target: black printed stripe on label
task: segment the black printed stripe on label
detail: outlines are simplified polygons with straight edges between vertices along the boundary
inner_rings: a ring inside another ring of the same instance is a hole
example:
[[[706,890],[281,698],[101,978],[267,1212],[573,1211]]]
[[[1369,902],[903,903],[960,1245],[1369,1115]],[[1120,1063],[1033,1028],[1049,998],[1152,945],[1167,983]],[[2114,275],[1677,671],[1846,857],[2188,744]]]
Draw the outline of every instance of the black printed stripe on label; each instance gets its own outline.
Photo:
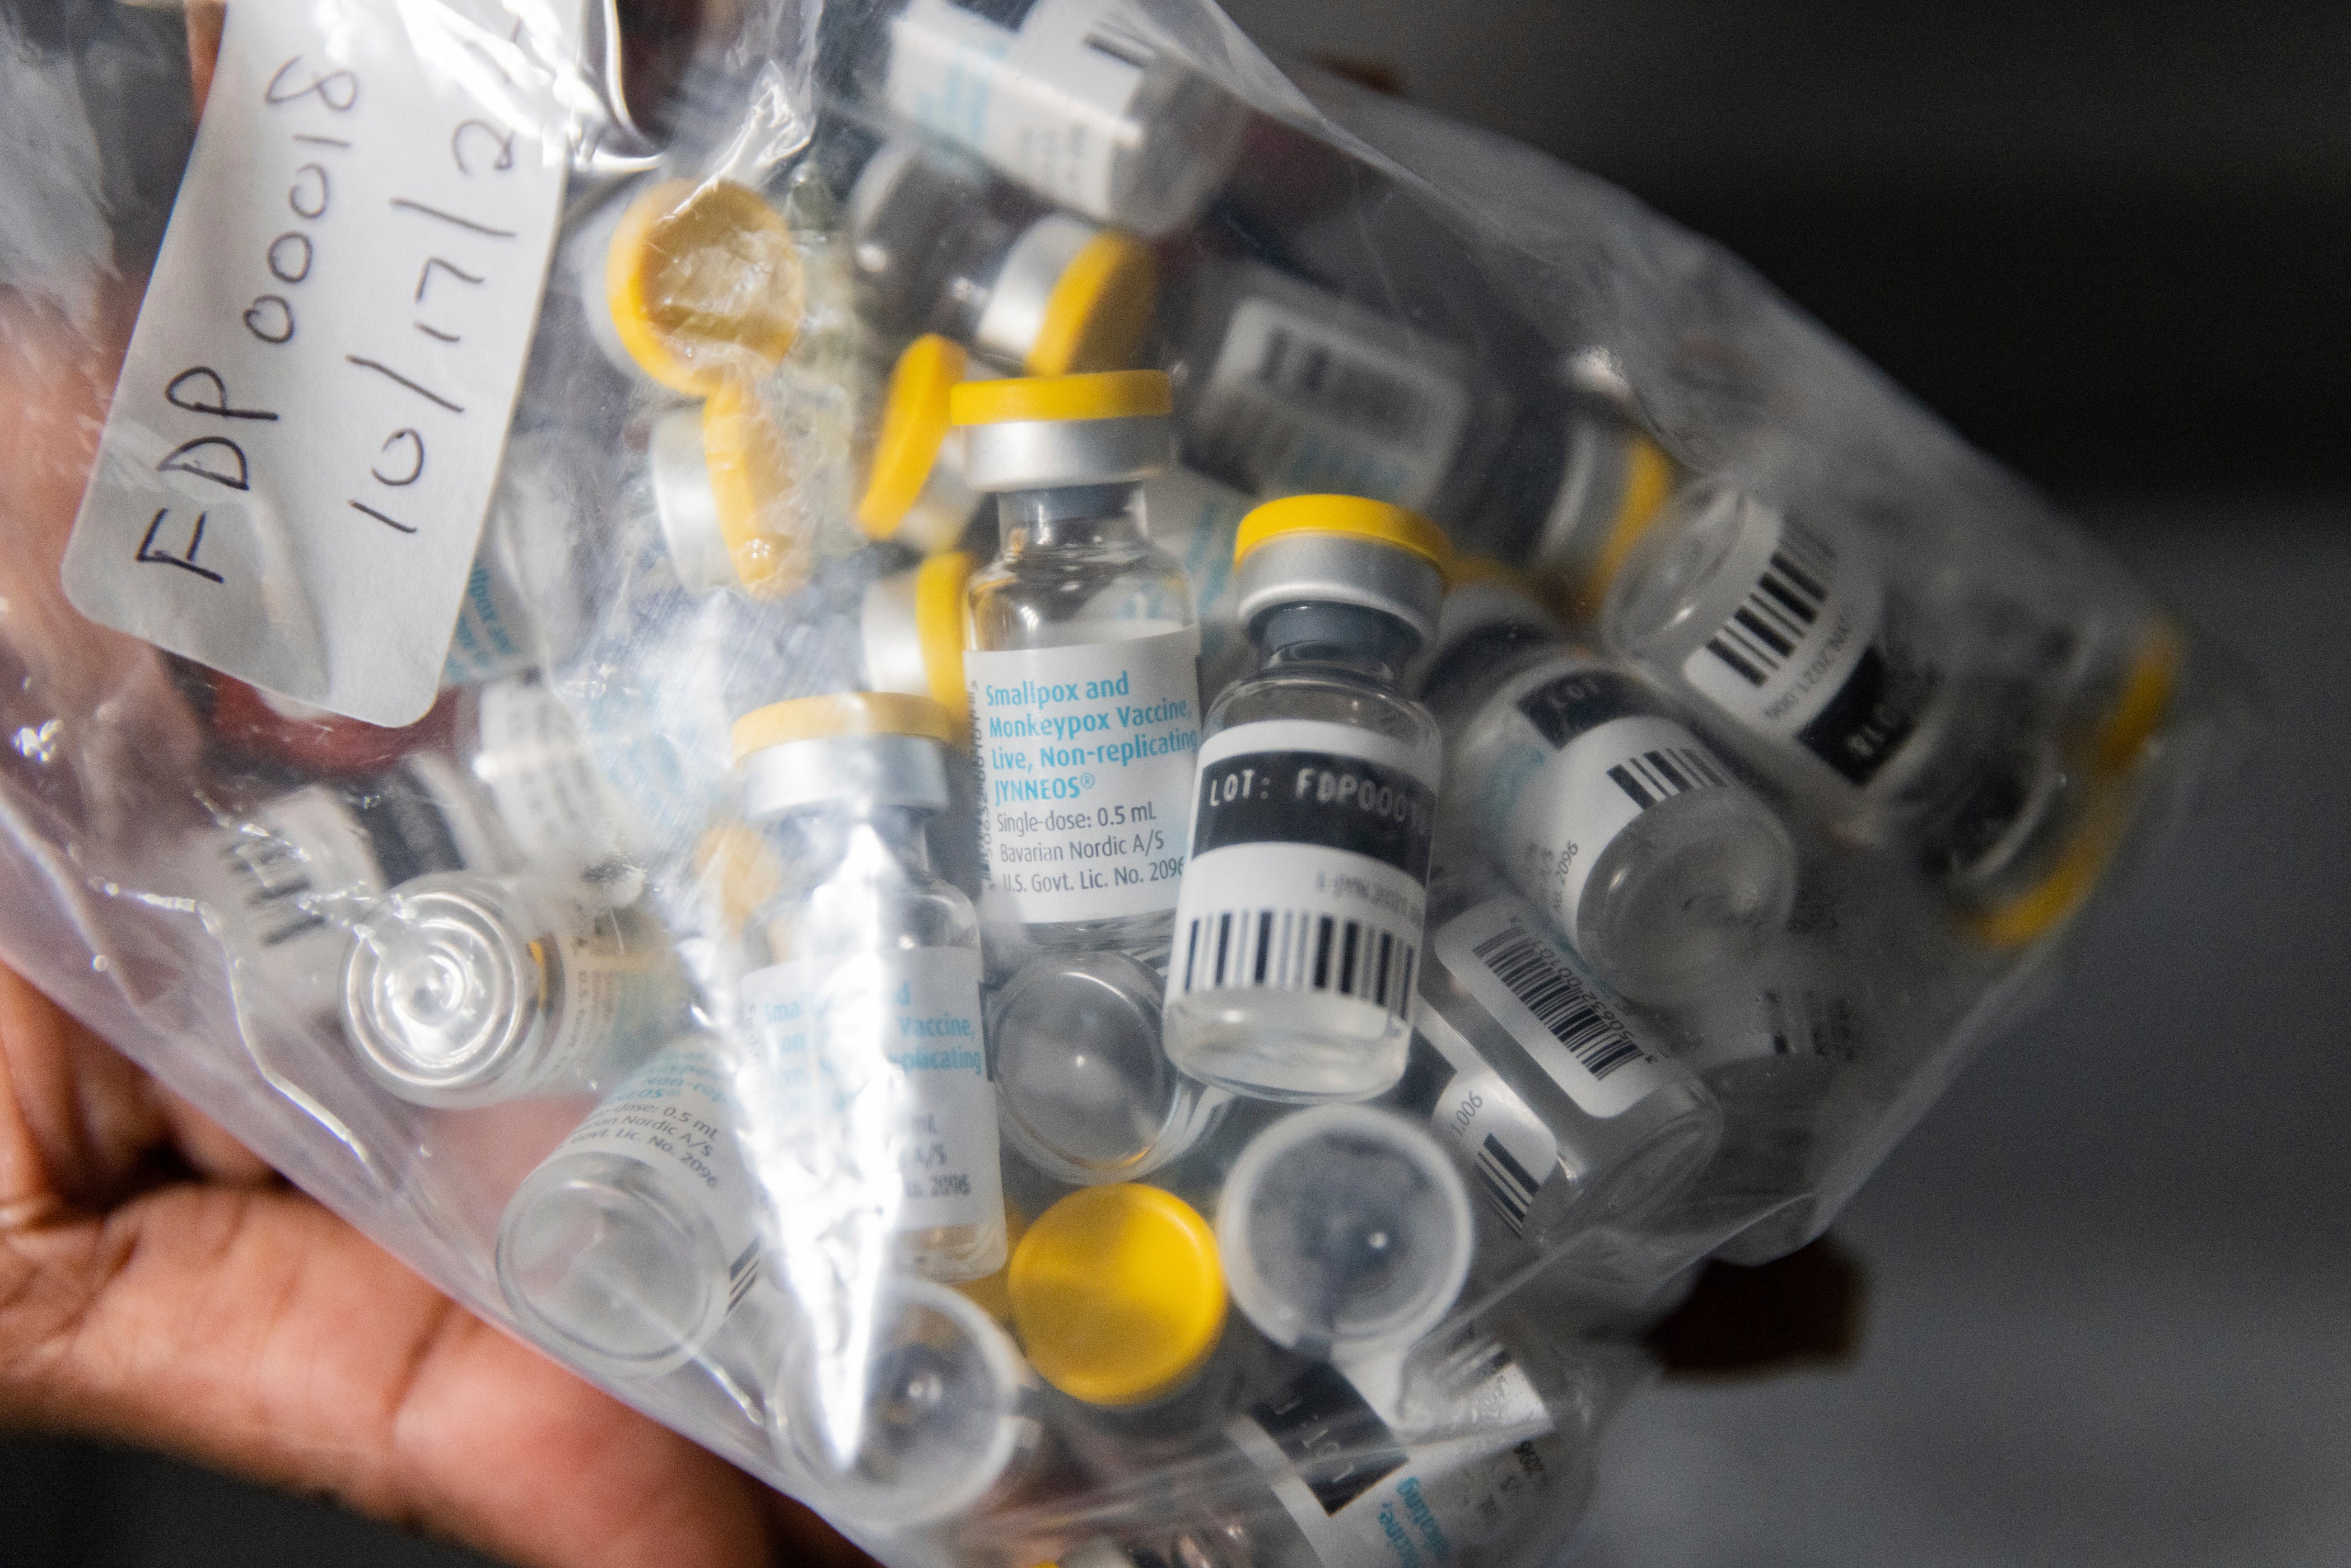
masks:
[[[1934,670],[1889,656],[1881,644],[1874,644],[1864,653],[1840,690],[1797,735],[1797,741],[1856,786],[1867,785],[1909,737],[1938,682]]]
[[[1498,1213],[1514,1235],[1521,1234],[1540,1186],[1540,1181],[1519,1162],[1494,1134],[1489,1134],[1483,1140],[1474,1165],[1479,1182]]]
[[[1526,693],[1518,701],[1519,711],[1552,747],[1561,747],[1605,723],[1629,716],[1659,716],[1665,713],[1660,704],[1631,677],[1609,670],[1585,670],[1565,675]]]
[[[1473,953],[1534,1016],[1541,1025],[1597,1082],[1630,1062],[1653,1060],[1585,983],[1542,942],[1514,923],[1475,946]]]
[[[417,770],[404,765],[366,783],[345,787],[340,797],[358,824],[388,891],[427,873],[465,869],[451,822]]]
[[[1329,339],[1276,324],[1267,331],[1253,378],[1277,398],[1382,439],[1408,444],[1422,438],[1430,417],[1427,401],[1405,380],[1345,351]]]
[[[1791,522],[1755,587],[1705,646],[1753,686],[1761,687],[1781,670],[1820,617],[1836,569],[1836,551],[1828,541]]]
[[[1251,843],[1320,845],[1360,854],[1396,868],[1422,884],[1426,881],[1434,821],[1435,790],[1399,768],[1320,751],[1270,750],[1237,755],[1202,768],[1192,852],[1195,860],[1216,849]]]
[[[1038,0],[948,0],[949,4],[985,21],[1015,32],[1020,29]]]
[[[263,947],[277,947],[329,924],[309,905],[304,895],[315,891],[307,857],[288,841],[273,834],[238,834],[227,842],[222,852],[230,867],[246,885],[244,904]]]
[[[1668,747],[1629,757],[1608,770],[1608,776],[1637,808],[1644,810],[1661,800],[1695,789],[1727,786],[1730,780],[1714,760],[1695,747]]]
[[[1246,1413],[1287,1458],[1328,1516],[1335,1514],[1406,1463],[1406,1456],[1392,1432],[1343,1374],[1326,1364],[1315,1364],[1278,1394]]]
[[[1405,1113],[1428,1118],[1437,1114],[1440,1102],[1458,1073],[1450,1061],[1416,1029],[1410,1038],[1405,1071],[1392,1093],[1396,1109]]]
[[[1417,934],[1372,921],[1309,909],[1249,907],[1195,916],[1179,934],[1183,993],[1228,988],[1307,991],[1371,1001],[1401,1017],[1407,1016],[1417,957]]]

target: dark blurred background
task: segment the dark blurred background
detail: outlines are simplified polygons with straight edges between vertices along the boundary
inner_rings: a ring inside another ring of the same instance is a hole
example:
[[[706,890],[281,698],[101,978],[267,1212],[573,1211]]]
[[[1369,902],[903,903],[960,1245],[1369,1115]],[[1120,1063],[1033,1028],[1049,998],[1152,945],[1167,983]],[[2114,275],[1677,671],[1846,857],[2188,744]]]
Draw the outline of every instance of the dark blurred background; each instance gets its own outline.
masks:
[[[2340,429],[2351,409],[2351,7],[2282,1],[1938,5],[1910,0],[1754,8],[1711,0],[1229,0],[1234,17],[1261,41],[1386,78],[1415,100],[1519,137],[1606,177],[1732,249],[1982,446],[2070,503],[2199,625],[2236,647],[2270,690],[2284,735],[2184,842],[2094,923],[2078,973],[2054,1007],[1974,1066],[1856,1201],[1836,1234],[1868,1281],[1862,1338],[1850,1359],[1758,1378],[1670,1383],[1635,1404],[1611,1437],[1594,1521],[1574,1560],[1595,1568],[1768,1568],[1776,1564],[2336,1565],[2351,1560],[2351,1058],[2339,1038],[2351,1008],[2351,887],[2340,845],[2351,815],[2351,664],[2337,607],[2351,592],[2351,474]],[[118,1565],[456,1564],[473,1558],[158,1459],[24,1438],[0,1442],[0,1562]]]

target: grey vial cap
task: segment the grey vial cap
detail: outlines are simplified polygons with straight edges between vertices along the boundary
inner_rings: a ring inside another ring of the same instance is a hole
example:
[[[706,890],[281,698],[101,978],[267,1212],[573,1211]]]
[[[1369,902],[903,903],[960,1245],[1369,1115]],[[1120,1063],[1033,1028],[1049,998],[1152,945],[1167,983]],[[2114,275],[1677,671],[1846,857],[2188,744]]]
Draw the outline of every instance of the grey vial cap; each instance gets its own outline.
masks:
[[[1408,629],[1421,646],[1435,639],[1445,594],[1445,578],[1437,566],[1421,555],[1374,538],[1346,533],[1288,534],[1259,544],[1240,561],[1235,573],[1238,620],[1256,636],[1262,618],[1280,608],[1303,603],[1350,604],[1384,614]]]
[[[1174,455],[1172,421],[1165,415],[1152,414],[1072,421],[1025,421],[966,426],[966,478],[975,490],[990,493],[1117,484],[1136,484],[1169,467]]]

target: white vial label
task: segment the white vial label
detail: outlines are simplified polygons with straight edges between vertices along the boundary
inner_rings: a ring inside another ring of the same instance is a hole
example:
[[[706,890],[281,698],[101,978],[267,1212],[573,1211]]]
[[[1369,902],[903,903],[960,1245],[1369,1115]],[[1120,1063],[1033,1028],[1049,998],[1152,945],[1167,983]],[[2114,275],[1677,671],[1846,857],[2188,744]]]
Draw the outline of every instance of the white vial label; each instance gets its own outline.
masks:
[[[1453,1154],[1459,1167],[1472,1176],[1513,1234],[1520,1234],[1541,1188],[1559,1171],[1560,1156],[1556,1140],[1536,1114],[1479,1056],[1465,1037],[1422,998],[1416,998],[1414,1025],[1444,1062],[1450,1076],[1438,1092],[1430,1114],[1430,1127]]]
[[[520,674],[536,663],[532,652],[535,641],[529,612],[517,588],[496,564],[491,550],[486,549],[475,559],[466,580],[442,675],[444,686],[471,685]]]
[[[539,304],[570,152],[555,68],[570,71],[575,44],[546,31],[556,7],[315,2],[232,6],[196,141],[131,344],[63,570],[68,595],[89,617],[292,699],[384,727],[413,723],[434,702],[492,491]]]
[[[1270,720],[1228,728],[1204,746],[1193,805],[1190,862],[1183,881],[1169,978],[1169,997],[1231,988],[1295,990],[1364,1000],[1407,1018],[1422,940],[1436,792],[1429,760],[1402,743],[1353,727],[1321,721]]]
[[[883,97],[895,112],[966,146],[1056,203],[1102,222],[1118,222],[1116,176],[1121,151],[1141,141],[1133,113],[1155,48],[1118,5],[1103,0],[912,0],[893,22]]]
[[[1437,497],[1461,441],[1469,413],[1469,394],[1440,366],[1452,356],[1433,351],[1414,355],[1264,297],[1251,296],[1237,306],[1190,418],[1194,441],[1216,455],[1217,465],[1236,476],[1244,476],[1264,495],[1341,492],[1426,509]],[[1354,309],[1333,298],[1329,314],[1336,319]]]
[[[1276,1396],[1232,1419],[1226,1432],[1259,1469],[1324,1568],[1438,1568],[1514,1528],[1546,1497],[1552,1479],[1547,1414],[1522,1373],[1508,1365],[1509,1388],[1494,1389],[1492,1421],[1479,1423],[1506,1436],[1474,1435],[1409,1445],[1396,1435],[1342,1373],[1327,1364],[1313,1366]]]
[[[1751,584],[1740,604],[1708,640],[1685,658],[1682,673],[1691,686],[1744,728],[1800,747],[1855,788],[1865,787],[1908,737],[1936,683],[1934,674],[1902,654],[1886,637],[1884,589],[1855,546],[1758,507],[1724,569],[1727,577]]]
[[[1499,690],[1464,739],[1461,788],[1489,855],[1521,891],[1549,913],[1573,946],[1581,946],[1580,905],[1594,865],[1619,834],[1652,805],[1691,789],[1729,787],[1733,779],[1708,747],[1679,723],[1658,713],[1656,702],[1634,679],[1595,662],[1578,659],[1564,673],[1549,664]]]
[[[484,686],[477,695],[478,749],[473,769],[489,792],[503,823],[527,862],[589,873],[626,861],[632,851],[624,805],[595,764],[584,737],[564,702],[543,682],[533,677],[501,681]],[[633,893],[643,883],[632,875],[609,891]]]
[[[552,968],[559,966],[561,1009],[557,1031],[542,1057],[541,1081],[558,1078],[595,1083],[606,1069],[640,1054],[654,1039],[675,1029],[684,992],[670,945],[650,920],[581,898],[557,895],[545,900],[546,928],[538,939],[553,943]]]
[[[1203,664],[1211,670],[1220,667],[1241,639],[1234,611],[1231,579],[1235,544],[1241,521],[1257,502],[1250,497],[1179,465],[1144,481],[1143,487],[1144,519],[1150,538],[1182,565],[1192,591],[1201,633]]]
[[[776,1108],[791,1128],[787,1144],[814,1189],[839,1201],[845,1187],[883,1210],[891,1231],[999,1224],[1003,1216],[994,1087],[987,1077],[980,1019],[978,955],[964,948],[925,948],[789,962],[755,971],[742,984],[750,1025],[767,1057],[762,1076],[787,1103]]]
[[[739,1118],[727,1077],[706,1047],[684,1042],[665,1048],[614,1089],[560,1145],[551,1158],[601,1154],[635,1162],[652,1171],[665,1188],[685,1197],[710,1225],[728,1262],[728,1312],[740,1305],[758,1278],[759,1250],[758,1195],[747,1173],[735,1139]]]
[[[982,789],[981,837],[987,884],[1027,925],[1083,922],[1153,914],[1174,907],[1185,863],[1184,829],[1198,742],[1198,629],[1147,627],[1144,636],[1045,649],[967,653],[965,662]]]
[[[1584,1112],[1596,1117],[1612,1117],[1683,1077],[1676,1067],[1647,1052],[1585,978],[1567,953],[1530,918],[1534,914],[1514,898],[1488,901],[1448,921],[1436,933],[1431,944],[1437,961],[1510,1032],[1535,1063]]]

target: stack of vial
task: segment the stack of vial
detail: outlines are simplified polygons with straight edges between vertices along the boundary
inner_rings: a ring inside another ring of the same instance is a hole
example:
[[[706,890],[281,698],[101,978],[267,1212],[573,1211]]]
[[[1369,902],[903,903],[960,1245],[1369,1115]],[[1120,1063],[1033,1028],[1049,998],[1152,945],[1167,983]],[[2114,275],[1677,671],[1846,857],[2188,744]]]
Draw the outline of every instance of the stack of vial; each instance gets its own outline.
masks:
[[[399,733],[304,710],[189,665],[182,682],[212,733],[214,825],[179,845],[175,876],[230,952],[248,1031],[313,1041],[308,1081],[399,1106],[423,1166],[470,1168],[453,1225],[481,1241],[519,1331],[811,1501],[875,1548],[1069,1568],[1368,1568],[1539,1561],[1574,1525],[1602,1423],[1643,1374],[1629,1342],[1709,1255],[1759,1263],[1808,1242],[1919,1110],[1987,998],[2023,985],[2132,835],[2170,736],[2184,644],[2157,610],[2102,581],[2069,593],[1959,570],[1856,489],[1676,458],[1615,353],[1521,318],[1344,221],[1399,199],[1400,183],[1249,108],[1117,0],[888,0],[826,14],[818,97],[789,156],[746,162],[725,116],[752,117],[758,64],[716,42],[687,65],[674,144],[623,180],[577,178],[503,476],[434,714]]]

